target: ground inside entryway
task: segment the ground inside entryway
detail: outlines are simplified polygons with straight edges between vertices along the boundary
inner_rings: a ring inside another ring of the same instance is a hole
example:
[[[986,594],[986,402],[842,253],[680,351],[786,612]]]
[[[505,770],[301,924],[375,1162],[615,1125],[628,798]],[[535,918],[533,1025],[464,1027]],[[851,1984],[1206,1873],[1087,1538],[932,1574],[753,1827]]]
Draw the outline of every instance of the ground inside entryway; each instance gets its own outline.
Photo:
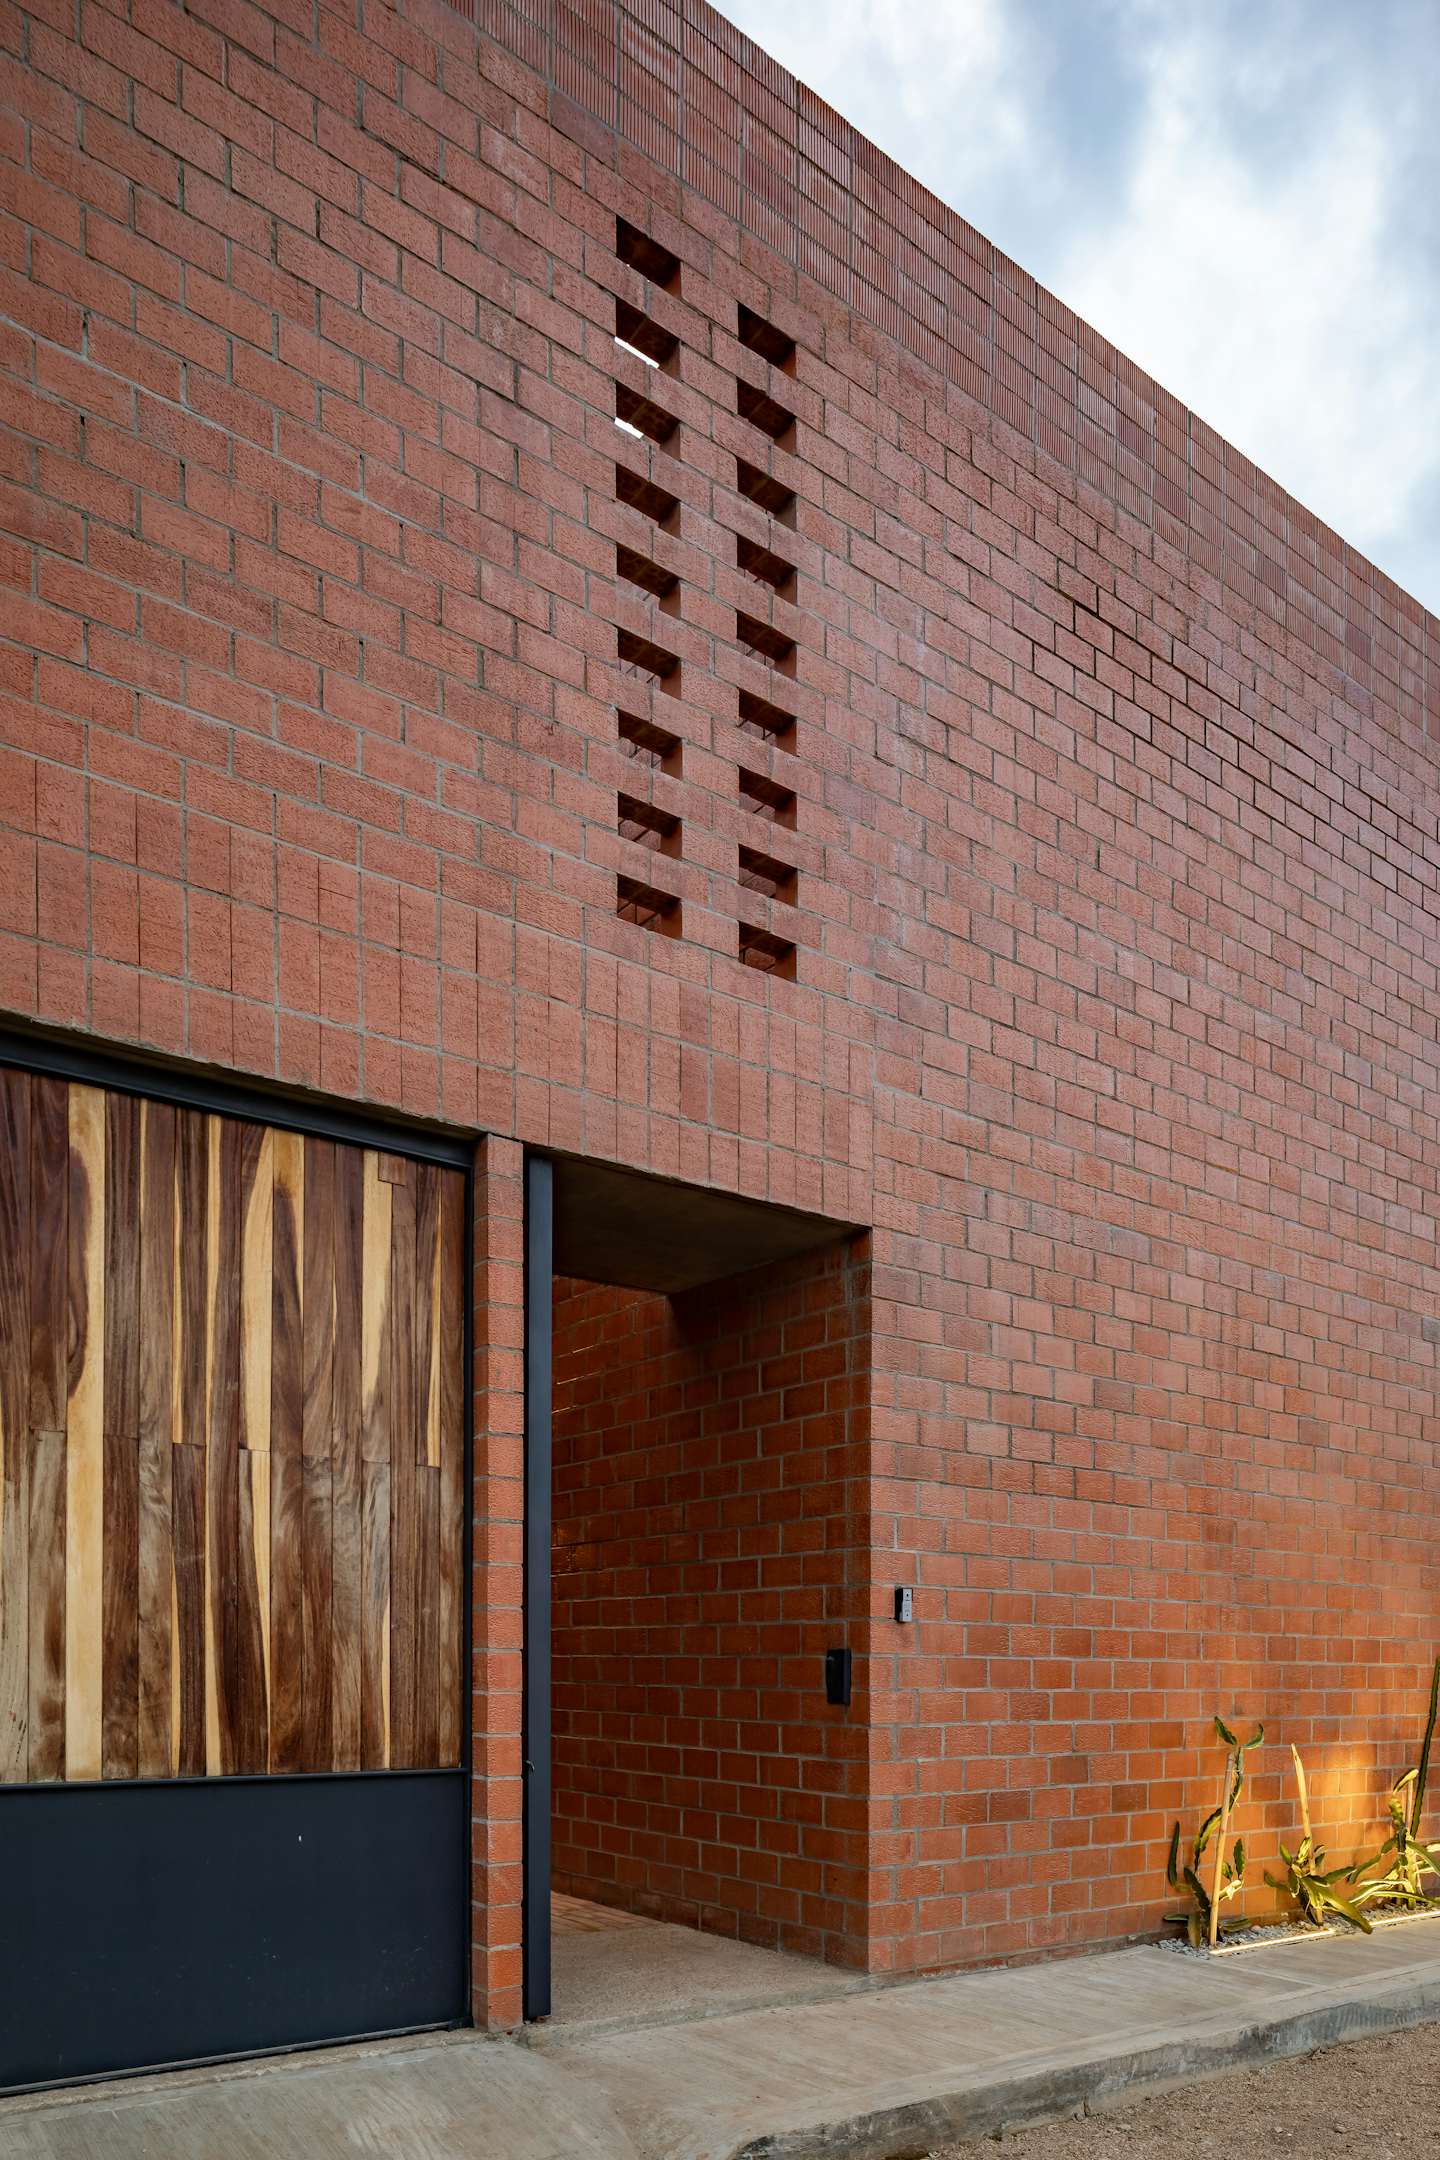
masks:
[[[547,2027],[567,2034],[646,2023],[673,2023],[745,2009],[821,2001],[861,1990],[873,1984],[862,1974],[741,1941],[563,1895],[552,1898],[553,2009]]]

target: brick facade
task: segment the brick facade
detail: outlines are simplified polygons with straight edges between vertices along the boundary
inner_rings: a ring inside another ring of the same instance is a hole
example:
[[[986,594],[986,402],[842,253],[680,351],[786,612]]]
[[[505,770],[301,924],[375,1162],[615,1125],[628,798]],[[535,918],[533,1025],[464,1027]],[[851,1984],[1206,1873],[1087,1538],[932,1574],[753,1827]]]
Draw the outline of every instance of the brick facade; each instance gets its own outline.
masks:
[[[872,1225],[865,1596],[851,1728],[864,1769],[864,1962],[883,1972],[1113,1940],[1154,1924],[1169,1819],[1211,1796],[1213,1708],[1268,1721],[1243,1826],[1262,1839],[1291,1823],[1283,1741],[1305,1747],[1331,1843],[1358,1841],[1406,1752],[1440,1611],[1430,1518],[1436,1463],[1436,916],[1440,909],[1440,625],[700,4],[481,0],[476,24],[437,2],[29,0],[0,31],[0,1007],[21,1019],[486,1133],[476,1327],[481,1434],[477,1600],[477,2007],[514,2017],[518,1930],[519,1147],[561,1148]],[[889,1620],[894,1584],[916,1586],[918,1626]]]

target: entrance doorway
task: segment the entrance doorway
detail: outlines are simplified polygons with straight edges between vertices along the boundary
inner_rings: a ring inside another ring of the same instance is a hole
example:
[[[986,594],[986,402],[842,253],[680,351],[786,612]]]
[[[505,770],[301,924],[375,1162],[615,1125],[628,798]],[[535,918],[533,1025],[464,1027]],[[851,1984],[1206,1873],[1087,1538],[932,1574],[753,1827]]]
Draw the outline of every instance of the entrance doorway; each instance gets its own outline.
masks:
[[[848,1683],[868,1606],[865,1489],[870,1321],[867,1241],[847,1225],[585,1163],[532,1165],[529,1304],[532,1389],[549,1388],[529,1418],[530,1477],[551,1511],[543,1557],[533,1518],[528,1553],[547,1562],[549,1792],[542,1827],[535,1769],[541,1707],[533,1610],[528,1623],[530,1857],[548,1856],[546,1901],[527,1858],[527,2013],[566,2021],[831,1992],[862,1962],[867,1738],[862,1690]],[[550,1269],[534,1238],[549,1183]],[[533,1369],[540,1336],[548,1338],[547,1374]]]

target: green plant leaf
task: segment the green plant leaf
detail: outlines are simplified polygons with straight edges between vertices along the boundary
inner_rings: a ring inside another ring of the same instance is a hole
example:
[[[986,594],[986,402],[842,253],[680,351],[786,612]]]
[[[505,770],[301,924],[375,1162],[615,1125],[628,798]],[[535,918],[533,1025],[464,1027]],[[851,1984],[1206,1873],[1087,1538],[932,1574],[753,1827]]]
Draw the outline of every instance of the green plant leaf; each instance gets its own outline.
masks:
[[[1249,1752],[1263,1743],[1265,1729],[1263,1723],[1258,1725],[1255,1734],[1249,1741],[1244,1743],[1242,1752]]]
[[[1234,1873],[1238,1881],[1244,1878],[1246,1862],[1246,1856],[1243,1838],[1237,1838],[1233,1847],[1234,1861]]]
[[[1198,1864],[1212,1832],[1221,1819],[1222,1810],[1217,1807],[1203,1822],[1196,1836],[1192,1854],[1193,1863]]]
[[[1179,1857],[1179,1845],[1181,1828],[1178,1818],[1174,1825],[1166,1866],[1166,1877],[1170,1887],[1177,1890],[1180,1886]]]
[[[1215,1730],[1218,1737],[1228,1746],[1234,1749],[1238,1744],[1236,1737],[1217,1714],[1214,1719]]]
[[[1331,1889],[1324,1891],[1324,1904],[1339,1913],[1348,1921],[1367,1935],[1373,1933],[1373,1925],[1360,1907]]]

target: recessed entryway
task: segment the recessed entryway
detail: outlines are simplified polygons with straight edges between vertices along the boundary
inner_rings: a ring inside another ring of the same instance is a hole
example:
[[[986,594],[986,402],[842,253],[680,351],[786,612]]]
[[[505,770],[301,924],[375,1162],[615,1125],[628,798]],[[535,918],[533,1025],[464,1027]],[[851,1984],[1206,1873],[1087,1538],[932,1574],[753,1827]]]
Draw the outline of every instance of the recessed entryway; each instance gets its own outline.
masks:
[[[625,2003],[751,1999],[830,1989],[865,1962],[859,1900],[866,1758],[864,1699],[827,1699],[826,1652],[860,1649],[868,1598],[859,1494],[868,1426],[870,1313],[867,1241],[844,1224],[588,1164],[556,1163],[547,1305],[532,1239],[531,1338],[545,1335],[546,1371],[531,1358],[530,1388],[549,1386],[545,1492],[532,1460],[530,1565],[548,1559],[552,1580],[543,1615],[530,1611],[530,1857],[549,1851],[545,1879],[560,1897],[551,1987],[527,1993],[527,2013],[572,2021],[601,2015],[607,1991]],[[541,1974],[541,1885],[527,1861],[529,1980]],[[545,1735],[533,1650],[542,1626],[548,1654]],[[550,1804],[541,1823],[535,1763],[551,1764]],[[536,1500],[551,1510],[544,1555],[539,1552]]]

